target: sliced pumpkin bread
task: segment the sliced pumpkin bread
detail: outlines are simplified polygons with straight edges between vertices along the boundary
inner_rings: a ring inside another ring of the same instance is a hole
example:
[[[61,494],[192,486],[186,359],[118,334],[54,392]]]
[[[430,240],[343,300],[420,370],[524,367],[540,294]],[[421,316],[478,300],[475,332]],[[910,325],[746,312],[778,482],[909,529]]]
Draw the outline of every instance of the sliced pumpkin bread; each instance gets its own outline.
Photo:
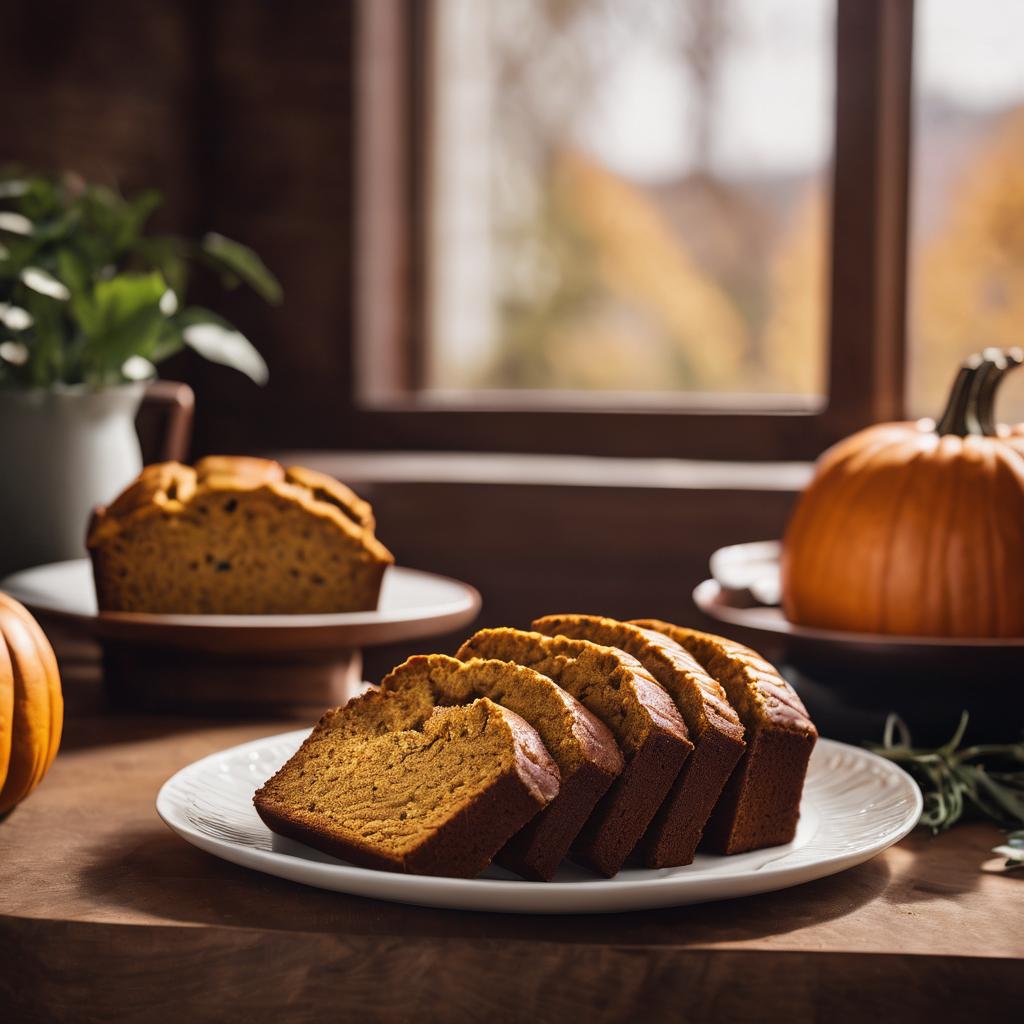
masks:
[[[483,697],[468,705],[439,709],[419,691],[371,691],[325,714],[294,756],[254,794],[254,805],[262,820],[275,832],[363,866],[399,872],[462,877],[476,876],[514,834],[558,795],[559,771],[534,729],[512,711]]]
[[[343,612],[376,608],[385,569],[394,559],[375,536],[371,507],[334,478],[300,467],[285,468],[273,461],[249,457],[210,456],[191,467],[174,462],[152,464],[108,507],[95,510],[87,539],[101,611],[204,614],[253,614]]]
[[[559,796],[510,839],[495,858],[497,862],[531,880],[550,881],[594,807],[621,771],[624,762],[612,734],[600,720],[547,676],[531,669],[504,661],[474,659],[464,662],[440,654],[414,656],[393,670],[380,684],[383,691],[403,691],[433,705],[461,705],[483,696],[517,713],[535,729],[561,772]]]
[[[662,633],[686,648],[722,685],[746,728],[747,748],[726,786],[705,830],[705,845],[714,852],[732,854],[791,842],[796,832],[802,791],[810,757],[818,734],[798,696],[772,665],[754,651],[732,640],[656,620],[640,620],[641,626]]]
[[[618,650],[583,641],[506,628],[481,630],[462,645],[456,656],[461,659],[494,658],[529,666],[554,680],[602,721],[616,738],[625,762],[624,769],[595,808],[572,846],[572,858],[609,877],[617,873],[645,832],[692,750],[684,721],[669,697],[636,659]]]
[[[534,627],[544,634],[560,634],[618,648],[635,657],[673,699],[688,728],[694,748],[638,847],[646,866],[657,868],[691,864],[711,813],[744,750],[744,730],[721,685],[681,646],[659,633],[606,617],[586,615],[554,615],[535,620]]]

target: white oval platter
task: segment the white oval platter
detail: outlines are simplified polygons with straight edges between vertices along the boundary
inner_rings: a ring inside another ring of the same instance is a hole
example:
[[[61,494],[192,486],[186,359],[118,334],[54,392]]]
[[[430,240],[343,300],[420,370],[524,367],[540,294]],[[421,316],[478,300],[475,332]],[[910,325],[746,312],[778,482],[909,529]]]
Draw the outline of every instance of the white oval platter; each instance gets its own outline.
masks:
[[[870,859],[908,834],[918,820],[922,805],[920,791],[911,778],[889,762],[869,752],[833,741],[820,739],[812,755],[795,839],[787,845],[728,857],[700,854],[690,866],[666,869],[625,869],[612,879],[597,878],[567,863],[551,883],[526,882],[494,866],[473,880],[398,874],[356,867],[269,832],[250,803],[253,793],[296,749],[309,730],[300,730],[253,741],[211,755],[182,769],[162,786],[157,799],[157,812],[171,829],[199,848],[235,864],[319,888],[395,902],[442,908],[515,913],[564,914],[619,912],[705,902],[778,890],[842,871]]]

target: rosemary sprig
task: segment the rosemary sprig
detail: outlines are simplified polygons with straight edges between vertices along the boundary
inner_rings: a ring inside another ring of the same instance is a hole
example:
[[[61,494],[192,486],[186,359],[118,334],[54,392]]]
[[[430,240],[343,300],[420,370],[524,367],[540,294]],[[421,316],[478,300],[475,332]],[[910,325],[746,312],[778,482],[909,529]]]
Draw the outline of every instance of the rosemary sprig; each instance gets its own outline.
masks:
[[[894,713],[887,718],[882,745],[868,744],[870,749],[904,768],[922,788],[924,807],[919,824],[929,827],[934,834],[947,829],[968,813],[986,817],[1007,828],[1024,828],[1024,741],[1011,744],[991,744],[960,747],[968,722],[968,714],[965,710],[954,734],[946,744],[932,749],[914,747],[906,724]],[[1024,832],[1012,834],[1008,839],[1007,856],[1017,867],[1017,853],[1024,849]]]

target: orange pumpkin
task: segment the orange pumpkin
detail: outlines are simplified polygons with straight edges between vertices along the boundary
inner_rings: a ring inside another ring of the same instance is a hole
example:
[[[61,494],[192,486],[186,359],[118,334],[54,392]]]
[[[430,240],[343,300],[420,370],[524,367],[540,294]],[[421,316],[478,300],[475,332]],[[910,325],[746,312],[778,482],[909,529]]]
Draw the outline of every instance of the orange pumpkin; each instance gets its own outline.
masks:
[[[988,350],[965,361],[955,382],[946,411],[940,420],[884,424],[870,427],[838,443],[820,458],[813,479],[799,500],[784,537],[782,562],[783,608],[788,619],[797,624],[848,631],[944,637],[1024,637],[1024,437],[994,423],[993,404],[1002,375],[1024,361],[1021,350]]]
[[[0,593],[0,816],[9,811],[27,796],[40,782],[51,765],[59,747],[63,721],[63,703],[58,666],[53,650],[40,626],[25,608],[7,595]]]

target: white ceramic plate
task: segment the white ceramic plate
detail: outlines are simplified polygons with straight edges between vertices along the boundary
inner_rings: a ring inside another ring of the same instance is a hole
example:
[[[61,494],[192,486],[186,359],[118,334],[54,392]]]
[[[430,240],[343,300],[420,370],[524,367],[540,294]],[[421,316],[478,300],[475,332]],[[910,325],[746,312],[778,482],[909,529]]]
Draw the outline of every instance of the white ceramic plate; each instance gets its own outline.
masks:
[[[57,617],[77,625],[99,637],[201,650],[209,646],[222,652],[236,650],[247,653],[289,648],[328,649],[404,641],[454,630],[472,621],[480,609],[480,595],[473,587],[455,579],[393,565],[385,573],[378,608],[372,611],[326,614],[272,615],[193,615],[98,612],[90,560],[78,559],[34,567],[14,574],[0,581],[0,587],[34,612]]]
[[[611,880],[597,878],[571,865],[563,865],[553,883],[526,882],[498,868],[489,868],[481,878],[470,880],[396,874],[356,867],[269,832],[250,803],[254,791],[293,753],[309,731],[305,729],[251,742],[209,756],[177,772],[161,789],[156,804],[160,818],[187,841],[225,860],[315,887],[396,902],[475,911],[558,914],[616,912],[703,902],[781,889],[838,872],[867,860],[907,835],[918,819],[923,801],[916,785],[901,769],[865,750],[821,739],[812,755],[796,838],[788,845],[729,857],[700,854],[689,867],[656,870],[627,869]]]

